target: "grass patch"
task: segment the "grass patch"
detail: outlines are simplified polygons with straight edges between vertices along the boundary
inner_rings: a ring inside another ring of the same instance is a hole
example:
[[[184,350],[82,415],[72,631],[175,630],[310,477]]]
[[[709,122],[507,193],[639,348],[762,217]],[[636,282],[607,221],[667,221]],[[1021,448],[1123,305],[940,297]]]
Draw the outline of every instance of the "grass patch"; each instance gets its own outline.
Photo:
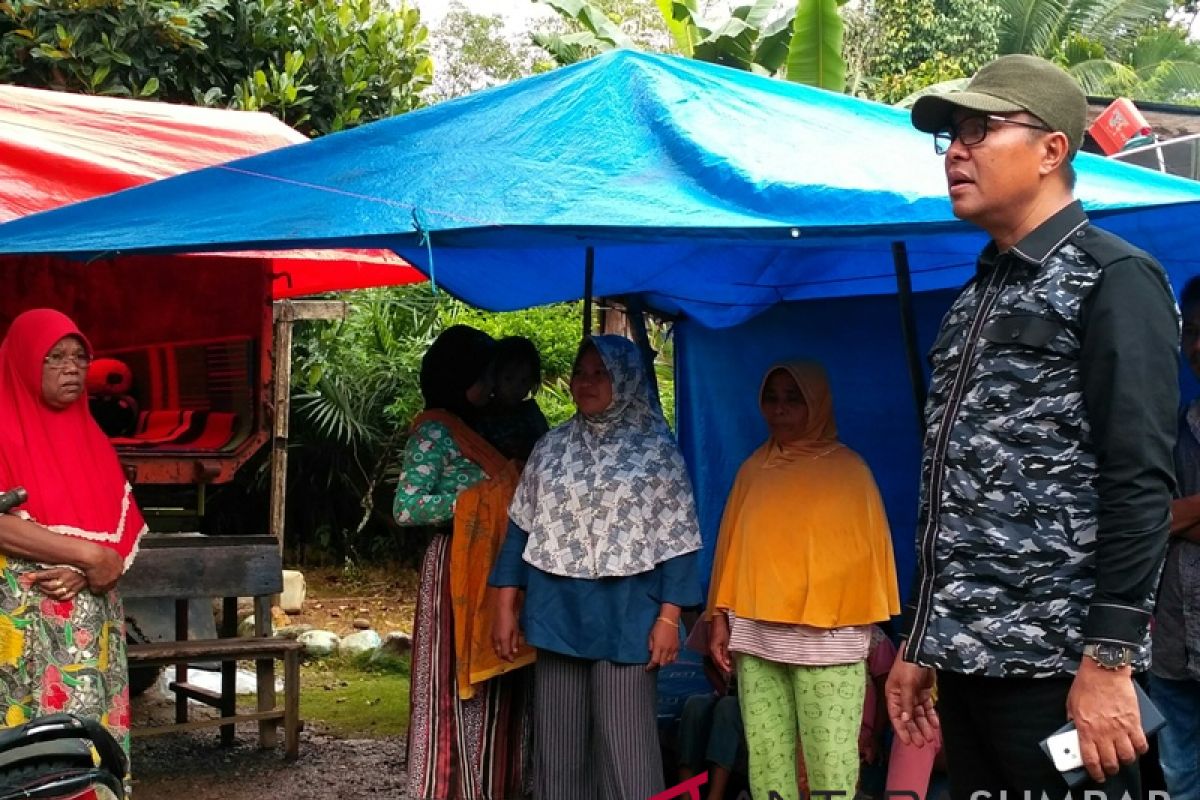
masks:
[[[303,665],[301,680],[301,717],[334,735],[349,737],[378,737],[402,735],[407,730],[409,711],[409,667],[407,659],[390,660],[382,663],[370,663],[368,654],[354,658],[336,657]]]

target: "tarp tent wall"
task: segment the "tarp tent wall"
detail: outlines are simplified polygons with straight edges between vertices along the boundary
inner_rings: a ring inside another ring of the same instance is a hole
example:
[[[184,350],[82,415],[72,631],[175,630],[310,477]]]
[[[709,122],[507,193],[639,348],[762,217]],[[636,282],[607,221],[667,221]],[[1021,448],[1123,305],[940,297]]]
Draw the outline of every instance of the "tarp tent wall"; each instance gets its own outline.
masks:
[[[741,461],[766,439],[766,428],[756,403],[763,375],[772,363],[799,358],[822,362],[830,375],[839,434],[844,442],[861,454],[875,473],[891,523],[897,565],[904,585],[912,571],[920,442],[895,297],[877,296],[862,298],[840,298],[781,305],[738,327],[716,330],[688,321],[676,326],[676,401],[679,412],[679,439],[693,471],[706,549],[702,572],[707,575],[724,502]],[[937,327],[924,323],[939,317],[953,297],[950,292],[918,294],[915,303],[925,349],[929,346]]]

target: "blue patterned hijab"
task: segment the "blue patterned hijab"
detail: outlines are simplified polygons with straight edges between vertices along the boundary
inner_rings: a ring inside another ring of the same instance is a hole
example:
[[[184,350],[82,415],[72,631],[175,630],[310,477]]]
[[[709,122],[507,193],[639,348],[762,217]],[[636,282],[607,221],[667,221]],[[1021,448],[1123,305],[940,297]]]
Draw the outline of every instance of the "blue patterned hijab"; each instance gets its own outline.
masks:
[[[580,578],[598,578],[641,574],[670,559],[702,548],[692,490],[683,459],[651,389],[644,361],[635,343],[621,336],[595,336],[586,341],[596,348],[611,379],[613,401],[601,414],[586,418],[580,413],[542,438],[531,454],[510,509],[510,519],[530,534],[523,558],[531,565],[550,574]]]

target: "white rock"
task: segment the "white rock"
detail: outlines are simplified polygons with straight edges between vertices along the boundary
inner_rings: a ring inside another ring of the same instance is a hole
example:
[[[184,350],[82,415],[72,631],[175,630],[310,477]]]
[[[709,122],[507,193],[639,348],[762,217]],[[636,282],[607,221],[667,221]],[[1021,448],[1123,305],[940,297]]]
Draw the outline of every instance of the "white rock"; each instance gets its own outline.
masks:
[[[305,653],[312,656],[328,656],[338,651],[341,641],[337,634],[322,630],[314,630],[301,634],[297,639],[305,648]]]
[[[300,571],[292,570],[283,570],[283,591],[280,597],[280,605],[285,612],[291,614],[299,614],[302,610],[306,595],[306,584],[304,576]]]
[[[345,655],[357,655],[363,653],[372,652],[378,649],[382,643],[381,637],[374,630],[364,630],[349,635],[341,641],[340,650]]]
[[[222,677],[220,672],[193,667],[188,670],[188,683],[218,693],[222,691]],[[252,671],[240,669],[236,673],[236,693],[240,695],[252,695],[257,693],[257,675]],[[174,702],[175,694],[170,685],[175,679],[175,668],[168,667],[158,679],[154,688],[155,694]],[[276,678],[276,692],[282,692],[284,687],[282,678]],[[204,706],[198,701],[189,699],[189,705]]]

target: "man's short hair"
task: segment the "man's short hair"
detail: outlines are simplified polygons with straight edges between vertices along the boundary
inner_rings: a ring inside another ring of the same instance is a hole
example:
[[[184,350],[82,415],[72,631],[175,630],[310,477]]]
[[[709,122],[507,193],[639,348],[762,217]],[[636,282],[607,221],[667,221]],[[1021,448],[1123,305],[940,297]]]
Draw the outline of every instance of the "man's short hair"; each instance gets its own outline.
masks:
[[[1185,285],[1180,295],[1180,308],[1183,309],[1200,302],[1200,275],[1190,279]]]

